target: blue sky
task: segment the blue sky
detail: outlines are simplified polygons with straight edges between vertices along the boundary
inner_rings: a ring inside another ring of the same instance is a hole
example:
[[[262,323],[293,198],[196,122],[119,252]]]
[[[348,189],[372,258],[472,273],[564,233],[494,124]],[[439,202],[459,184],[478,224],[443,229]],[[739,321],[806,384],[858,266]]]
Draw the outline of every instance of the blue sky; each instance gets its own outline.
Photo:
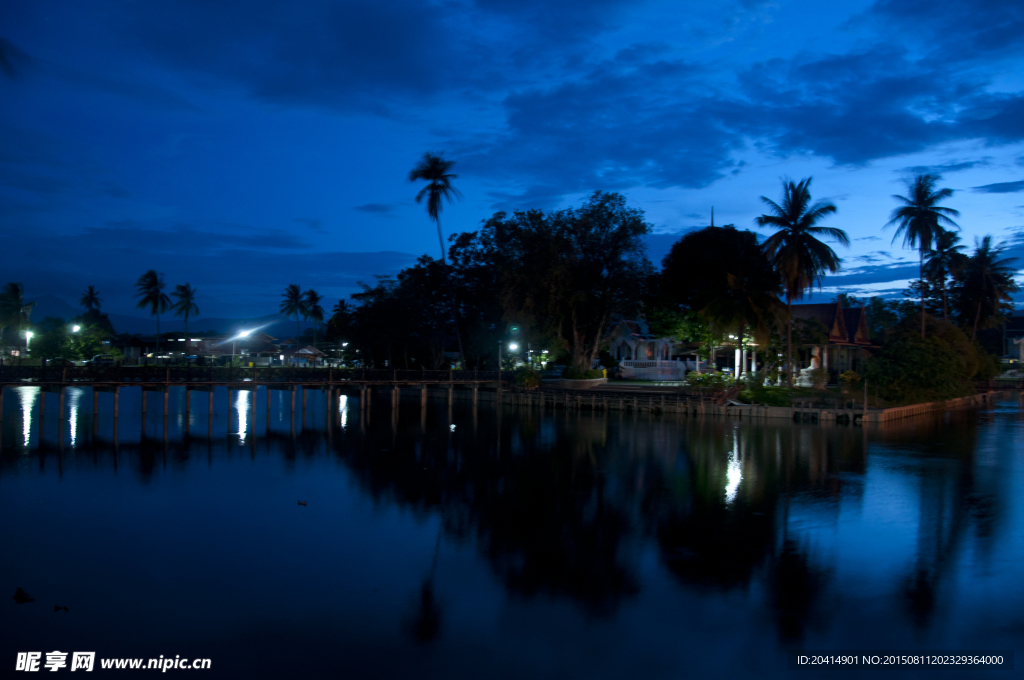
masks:
[[[25,282],[27,296],[54,295],[74,303],[89,283],[100,289],[106,311],[132,313],[134,280],[149,267],[164,273],[169,285],[188,282],[199,289],[202,316],[257,316],[275,311],[285,284],[316,288],[333,303],[376,274],[393,274],[423,252],[437,256],[436,235],[406,175],[424,151],[441,151],[455,161],[464,200],[444,209],[445,232],[472,230],[496,210],[570,206],[595,189],[620,191],[647,215],[657,234],[676,234],[707,223],[713,205],[717,221],[752,229],[762,195],[777,198],[782,177],[814,177],[812,193],[839,206],[829,223],[851,234],[843,275],[826,281],[826,292],[892,293],[916,275],[916,253],[891,245],[891,230],[882,230],[904,178],[924,170],[942,173],[966,241],[991,232],[1024,259],[1024,3],[1008,1],[684,2],[494,0],[314,2],[200,0],[160,3],[108,0],[86,3],[9,0],[0,6],[0,32],[16,76],[0,78],[0,279]],[[672,237],[652,238],[652,259],[659,260]]]

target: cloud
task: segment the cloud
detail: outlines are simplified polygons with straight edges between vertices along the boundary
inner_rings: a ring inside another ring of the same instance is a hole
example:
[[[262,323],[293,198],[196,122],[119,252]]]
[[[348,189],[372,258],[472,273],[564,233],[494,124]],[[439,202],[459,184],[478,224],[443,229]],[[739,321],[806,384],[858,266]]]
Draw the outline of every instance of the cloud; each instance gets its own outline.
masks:
[[[312,230],[319,233],[326,233],[326,229],[324,228],[322,220],[315,218],[294,218],[294,222],[305,225]]]
[[[903,168],[897,172],[915,175],[926,174],[939,175],[963,171],[977,167],[990,165],[991,157],[984,157],[986,158],[971,161],[959,162],[955,162],[926,166],[912,166]]]
[[[373,214],[387,214],[392,212],[400,205],[395,203],[390,204],[370,203],[359,205],[360,206],[355,206],[351,209],[362,212]]]
[[[973,187],[972,191],[983,193],[1011,193],[1024,191],[1024,180],[1018,181],[997,183]]]
[[[882,240],[880,237],[876,236],[867,236],[865,237],[861,237],[852,239],[852,240],[857,241],[869,241]]]

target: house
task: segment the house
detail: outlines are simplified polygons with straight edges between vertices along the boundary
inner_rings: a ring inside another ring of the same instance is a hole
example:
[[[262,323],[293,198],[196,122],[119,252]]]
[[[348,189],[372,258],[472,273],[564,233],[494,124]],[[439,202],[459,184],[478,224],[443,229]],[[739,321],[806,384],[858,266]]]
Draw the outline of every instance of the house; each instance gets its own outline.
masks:
[[[605,337],[605,343],[609,348],[609,353],[619,362],[622,377],[629,377],[657,380],[682,380],[685,376],[686,372],[697,368],[696,362],[673,359],[673,339],[665,337],[657,337],[651,333],[648,325],[643,319],[633,320],[617,319],[610,327]]]
[[[792,305],[792,316],[795,326],[801,321],[818,324],[823,334],[824,343],[804,343],[794,346],[794,362],[797,369],[808,370],[823,368],[829,371],[829,382],[837,382],[839,374],[849,370],[858,371],[863,370],[871,345],[867,315],[865,307],[846,309],[838,301],[831,303]]]

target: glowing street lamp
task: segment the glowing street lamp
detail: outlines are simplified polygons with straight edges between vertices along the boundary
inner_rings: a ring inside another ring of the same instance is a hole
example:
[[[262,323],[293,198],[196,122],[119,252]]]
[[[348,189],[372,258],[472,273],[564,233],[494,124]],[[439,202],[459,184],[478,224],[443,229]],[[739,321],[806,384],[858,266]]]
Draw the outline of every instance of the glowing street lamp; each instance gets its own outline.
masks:
[[[80,331],[81,327],[78,325],[73,325],[71,330],[72,330],[73,333],[76,333]]]
[[[509,349],[512,351],[516,351],[518,348],[518,344],[516,343],[512,343],[509,345]]]
[[[34,335],[33,331],[25,331],[26,345],[26,353],[30,352],[30,341]]]
[[[252,330],[244,330],[239,332],[236,336],[232,338],[232,365],[234,365],[235,359],[236,342],[239,339],[248,337],[252,332]]]

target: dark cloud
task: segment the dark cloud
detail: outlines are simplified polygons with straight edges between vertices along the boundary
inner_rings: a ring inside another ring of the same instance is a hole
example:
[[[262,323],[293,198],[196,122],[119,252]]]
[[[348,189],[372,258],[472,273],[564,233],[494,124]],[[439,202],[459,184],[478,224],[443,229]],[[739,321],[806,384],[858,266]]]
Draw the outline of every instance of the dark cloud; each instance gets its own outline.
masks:
[[[881,238],[877,236],[867,236],[865,237],[860,237],[852,239],[852,240],[857,241],[870,241],[881,240]]]
[[[948,163],[924,166],[911,166],[903,168],[898,172],[914,175],[925,174],[940,175],[957,172],[978,167],[990,165],[991,157],[984,157],[986,158],[971,161]]]
[[[982,193],[1010,193],[1024,191],[1024,180],[1010,182],[996,183],[974,187],[971,190]]]
[[[362,212],[373,214],[387,214],[393,212],[400,204],[393,204],[368,203],[359,206],[355,206],[351,209]]]

